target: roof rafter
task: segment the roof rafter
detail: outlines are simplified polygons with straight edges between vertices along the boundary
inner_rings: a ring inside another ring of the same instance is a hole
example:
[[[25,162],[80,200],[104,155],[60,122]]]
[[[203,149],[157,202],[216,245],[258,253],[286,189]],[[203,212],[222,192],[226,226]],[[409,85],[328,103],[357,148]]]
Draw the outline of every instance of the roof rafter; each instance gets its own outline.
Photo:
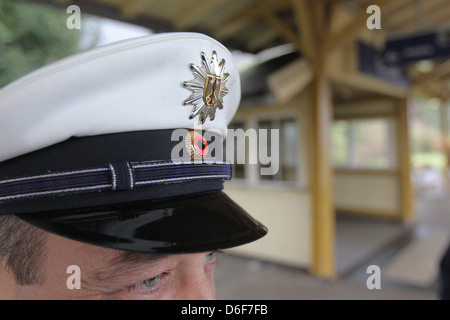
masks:
[[[129,1],[124,1],[120,8],[120,10],[124,17],[129,18],[134,18],[146,8],[150,5],[150,1],[146,0],[127,0]]]
[[[179,29],[183,29],[187,27],[192,24],[199,15],[215,5],[215,2],[210,0],[201,0],[194,6],[187,7],[185,11],[184,9],[183,15],[179,16],[174,20],[174,24],[175,28]]]
[[[326,42],[325,49],[328,52],[330,52],[337,48],[337,47],[352,36],[362,28],[366,26],[365,24],[368,17],[366,10],[361,10],[355,17],[355,18],[340,30],[336,32],[330,34]],[[381,10],[388,4],[390,0],[378,0],[371,3],[378,6]]]
[[[313,17],[309,14],[308,10],[309,4],[307,0],[292,0],[293,7],[297,25],[299,31],[298,42],[302,44],[302,53],[310,60],[314,59],[315,52],[318,52],[317,41],[317,31],[315,28],[313,21]]]
[[[263,16],[266,21],[275,29],[278,31],[278,32],[286,41],[298,46],[300,51],[302,50],[300,44],[298,40],[298,37],[286,23],[280,19],[273,13],[268,13]]]
[[[257,6],[253,6],[230,18],[224,23],[224,27],[237,23],[244,19],[259,18],[267,14],[270,14],[279,11],[291,8],[291,0],[279,0],[275,1],[271,0],[267,0],[266,2]]]
[[[441,79],[450,74],[450,59],[445,61],[438,64],[429,72],[420,76],[415,78],[413,81],[413,85],[416,86],[422,86],[433,81],[436,81]]]

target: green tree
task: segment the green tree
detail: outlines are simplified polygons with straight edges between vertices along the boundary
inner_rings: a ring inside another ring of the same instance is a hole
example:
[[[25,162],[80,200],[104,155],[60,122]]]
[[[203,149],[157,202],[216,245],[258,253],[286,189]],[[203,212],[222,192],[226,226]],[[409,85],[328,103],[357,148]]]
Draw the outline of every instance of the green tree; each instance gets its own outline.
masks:
[[[81,34],[80,30],[75,29],[71,30],[66,27],[66,22],[69,15],[62,11],[43,5],[35,4],[14,0],[1,0],[0,5],[0,87],[42,66],[80,51],[80,45]]]

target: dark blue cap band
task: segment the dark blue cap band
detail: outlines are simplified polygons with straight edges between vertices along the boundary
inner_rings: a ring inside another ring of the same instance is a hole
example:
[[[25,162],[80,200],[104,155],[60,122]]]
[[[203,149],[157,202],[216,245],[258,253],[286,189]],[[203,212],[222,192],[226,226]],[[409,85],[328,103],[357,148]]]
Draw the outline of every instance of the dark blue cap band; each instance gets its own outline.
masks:
[[[102,167],[58,172],[0,180],[0,202],[33,197],[38,197],[97,191],[119,191],[132,190],[137,187],[178,182],[206,180],[216,180],[220,179],[227,180],[231,178],[231,166],[226,163],[212,163],[202,162],[198,163],[152,162],[119,162]]]
[[[223,181],[230,178],[231,170],[229,165],[222,162],[221,151],[210,147],[208,154],[202,159],[192,159],[190,152],[185,152],[180,164],[173,163],[172,152],[186,145],[185,136],[191,129],[181,129],[181,135],[177,134],[180,129],[160,130],[116,133],[97,136],[74,137],[52,146],[0,163],[0,214],[22,214],[120,205],[126,203],[166,201],[173,198],[220,192],[223,188]],[[202,134],[208,144],[214,143],[219,148],[222,144],[222,136],[206,132]]]

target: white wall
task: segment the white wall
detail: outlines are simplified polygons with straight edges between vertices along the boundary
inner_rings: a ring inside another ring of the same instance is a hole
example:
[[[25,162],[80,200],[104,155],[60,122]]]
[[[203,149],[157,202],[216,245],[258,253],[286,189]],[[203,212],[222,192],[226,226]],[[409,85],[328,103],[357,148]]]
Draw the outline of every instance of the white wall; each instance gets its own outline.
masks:
[[[306,268],[310,265],[311,260],[312,238],[310,194],[306,191],[277,189],[272,188],[242,187],[226,185],[225,192],[234,200],[250,213],[254,217],[265,225],[269,230],[268,234],[261,239],[247,245],[227,250],[233,253],[261,259],[273,262],[297,267]]]
[[[400,198],[400,181],[398,175],[382,174],[377,175],[372,173],[342,173],[336,172],[334,176],[334,202],[335,206],[338,210],[365,213],[371,213],[386,216],[399,216],[401,208]]]
[[[356,168],[338,169],[334,170],[334,205],[338,211],[395,218],[400,218],[402,209],[401,198],[401,188],[400,157],[398,153],[399,147],[398,113],[399,99],[386,98],[382,99],[374,99],[355,101],[336,105],[334,112],[335,117],[342,119],[383,117],[388,121],[392,121],[391,141],[392,145],[390,150],[393,163],[393,167],[381,170],[360,169]]]

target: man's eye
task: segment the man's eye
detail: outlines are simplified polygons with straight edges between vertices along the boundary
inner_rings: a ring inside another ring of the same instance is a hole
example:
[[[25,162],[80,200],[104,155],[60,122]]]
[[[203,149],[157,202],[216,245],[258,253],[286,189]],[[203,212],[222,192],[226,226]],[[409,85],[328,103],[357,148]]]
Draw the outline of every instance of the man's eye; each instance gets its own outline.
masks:
[[[205,261],[210,262],[214,261],[216,258],[216,252],[214,251],[212,252],[211,252],[205,256]]]
[[[161,275],[159,275],[154,277],[153,277],[140,282],[135,285],[136,287],[145,289],[146,288],[151,288],[157,285],[161,278]]]
[[[164,272],[154,277],[149,278],[133,285],[128,287],[128,291],[136,294],[147,295],[158,295],[163,288],[167,285],[170,280],[171,276],[170,277],[170,272]]]

